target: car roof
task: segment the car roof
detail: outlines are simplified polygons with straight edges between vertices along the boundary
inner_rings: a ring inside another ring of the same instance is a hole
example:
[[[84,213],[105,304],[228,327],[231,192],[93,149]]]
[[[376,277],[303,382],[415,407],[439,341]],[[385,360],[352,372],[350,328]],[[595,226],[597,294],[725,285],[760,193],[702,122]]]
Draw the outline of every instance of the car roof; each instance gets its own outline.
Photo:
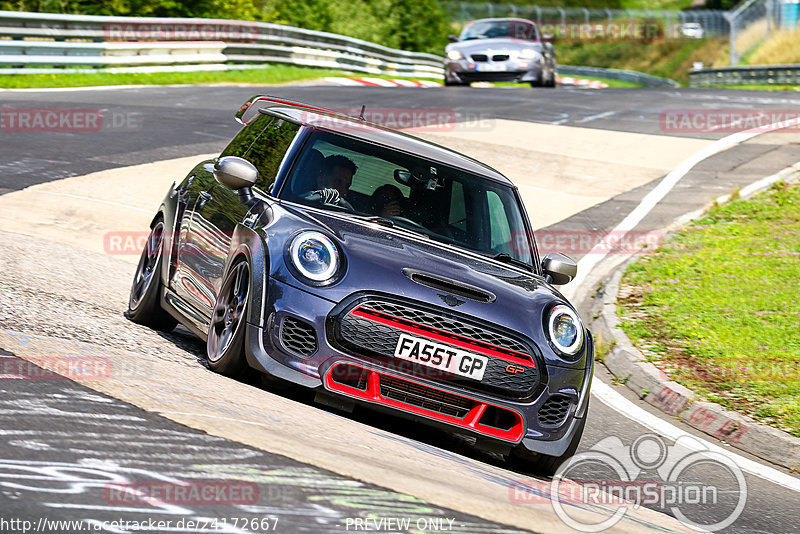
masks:
[[[467,25],[469,25],[480,22],[489,22],[512,21],[516,21],[530,23],[535,25],[536,23],[532,20],[516,17],[502,17],[498,18],[491,18],[479,19],[473,20],[468,22]]]
[[[515,187],[507,177],[491,167],[470,157],[435,143],[398,131],[342,114],[287,104],[262,106],[259,112],[283,117],[291,121],[313,129],[322,130],[348,136],[371,143],[384,146],[439,162],[460,169]]]

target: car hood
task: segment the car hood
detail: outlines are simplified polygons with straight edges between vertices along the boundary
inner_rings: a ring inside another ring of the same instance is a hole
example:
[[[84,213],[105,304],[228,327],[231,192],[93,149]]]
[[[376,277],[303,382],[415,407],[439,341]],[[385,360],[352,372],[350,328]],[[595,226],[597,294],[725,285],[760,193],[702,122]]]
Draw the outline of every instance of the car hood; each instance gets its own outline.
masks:
[[[493,260],[481,258],[402,231],[337,215],[286,206],[286,217],[293,219],[290,224],[283,225],[288,231],[270,235],[275,246],[280,246],[282,251],[290,238],[300,230],[311,229],[320,230],[334,236],[343,249],[346,263],[346,273],[337,283],[326,287],[309,286],[296,279],[285,265],[285,259],[273,262],[270,276],[336,303],[357,292],[374,291],[420,301],[442,308],[450,309],[524,333],[539,343],[544,335],[542,316],[555,301],[568,302],[557,290],[536,275],[522,273]],[[480,302],[460,297],[454,307],[445,302],[448,291],[436,289],[414,282],[404,273],[404,269],[411,269],[443,277],[490,292],[496,297],[493,302]],[[285,258],[273,249],[272,257]]]
[[[446,48],[447,51],[454,49],[460,51],[463,55],[467,56],[471,54],[488,53],[498,53],[518,51],[527,48],[532,48],[541,51],[541,43],[534,41],[525,41],[516,39],[504,38],[496,38],[492,39],[478,39],[449,44]]]

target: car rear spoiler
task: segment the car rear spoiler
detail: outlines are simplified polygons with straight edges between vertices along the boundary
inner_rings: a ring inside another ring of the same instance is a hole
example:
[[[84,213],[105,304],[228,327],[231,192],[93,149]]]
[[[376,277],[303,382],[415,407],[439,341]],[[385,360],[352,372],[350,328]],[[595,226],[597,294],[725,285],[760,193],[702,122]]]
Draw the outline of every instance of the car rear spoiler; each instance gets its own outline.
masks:
[[[279,105],[283,104],[315,111],[330,112],[332,111],[312,106],[299,102],[283,98],[266,95],[256,95],[244,103],[236,113],[235,116],[236,121],[244,125],[248,124],[249,121],[244,121],[244,116],[248,110],[256,104],[260,102],[270,103]]]

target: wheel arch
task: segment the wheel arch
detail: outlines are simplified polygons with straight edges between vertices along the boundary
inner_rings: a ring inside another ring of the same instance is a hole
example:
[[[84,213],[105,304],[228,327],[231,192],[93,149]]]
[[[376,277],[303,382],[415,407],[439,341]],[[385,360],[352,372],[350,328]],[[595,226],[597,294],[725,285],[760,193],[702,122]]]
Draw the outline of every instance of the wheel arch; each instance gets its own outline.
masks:
[[[264,308],[268,284],[269,260],[268,250],[265,246],[264,241],[258,232],[241,224],[237,224],[231,237],[231,243],[222,279],[226,277],[232,267],[241,257],[249,263],[251,288],[247,309],[246,321],[251,324],[262,326],[264,321]]]

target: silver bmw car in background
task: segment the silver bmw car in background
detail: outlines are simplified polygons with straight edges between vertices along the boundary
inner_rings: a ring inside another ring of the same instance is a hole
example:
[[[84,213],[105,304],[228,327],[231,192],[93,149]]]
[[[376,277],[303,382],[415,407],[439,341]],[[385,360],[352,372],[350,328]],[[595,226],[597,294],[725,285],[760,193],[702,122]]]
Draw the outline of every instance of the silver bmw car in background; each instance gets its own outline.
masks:
[[[554,87],[556,83],[556,60],[552,44],[544,41],[537,25],[533,22],[525,19],[511,18],[478,19],[466,25],[459,36],[450,36],[452,43],[445,48],[445,86],[467,85],[472,82],[481,81],[488,81],[529,83],[534,86]]]

